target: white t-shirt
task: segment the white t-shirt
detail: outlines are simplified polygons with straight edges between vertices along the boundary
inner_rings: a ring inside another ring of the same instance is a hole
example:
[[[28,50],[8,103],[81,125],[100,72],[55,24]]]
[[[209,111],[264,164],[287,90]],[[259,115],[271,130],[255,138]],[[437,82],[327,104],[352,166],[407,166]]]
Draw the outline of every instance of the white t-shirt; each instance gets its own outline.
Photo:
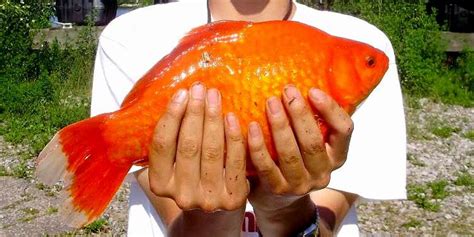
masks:
[[[384,200],[389,199],[406,199],[406,180],[406,136],[403,103],[393,49],[391,44],[385,34],[372,25],[360,19],[338,13],[316,10],[295,2],[296,10],[292,20],[314,26],[333,35],[352,39],[367,43],[385,52],[389,59],[389,69],[379,85],[352,116],[355,126],[351,141],[348,158],[344,166],[333,172],[329,187],[335,189],[358,194],[365,200],[372,199]],[[105,28],[100,37],[95,65],[92,95],[91,116],[118,110],[122,101],[133,86],[152,66],[175,47],[180,39],[193,28],[207,23],[208,16],[206,2],[202,1],[189,1],[158,5],[137,9],[114,20]],[[140,187],[132,177],[131,186],[128,231],[128,236],[164,236],[164,227],[158,215]],[[358,236],[357,217],[353,207],[345,220],[338,235]],[[248,205],[243,228],[245,236],[257,236],[255,220],[251,206]],[[136,171],[138,166],[131,169]]]

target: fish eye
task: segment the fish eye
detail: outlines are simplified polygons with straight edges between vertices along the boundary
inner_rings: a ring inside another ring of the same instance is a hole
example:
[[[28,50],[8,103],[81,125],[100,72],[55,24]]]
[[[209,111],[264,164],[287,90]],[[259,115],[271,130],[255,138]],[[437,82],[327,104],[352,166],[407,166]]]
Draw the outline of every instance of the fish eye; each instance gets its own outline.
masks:
[[[367,56],[366,59],[366,65],[370,68],[371,68],[375,67],[376,63],[376,62],[375,58],[371,56]]]

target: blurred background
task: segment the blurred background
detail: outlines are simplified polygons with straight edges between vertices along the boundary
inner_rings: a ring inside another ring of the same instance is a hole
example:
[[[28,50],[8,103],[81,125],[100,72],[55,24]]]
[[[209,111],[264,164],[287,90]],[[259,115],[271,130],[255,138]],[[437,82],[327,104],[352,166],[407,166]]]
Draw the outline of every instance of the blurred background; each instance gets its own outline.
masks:
[[[361,230],[364,235],[426,236],[474,236],[474,108],[474,0],[300,0],[299,2],[318,9],[335,11],[359,17],[377,26],[388,35],[395,49],[405,103],[408,137],[407,173],[408,185],[408,200],[381,201],[358,204]],[[0,236],[23,236],[57,234],[72,235],[125,235],[126,229],[128,187],[125,183],[102,218],[80,230],[68,229],[63,223],[58,213],[61,185],[49,187],[37,182],[33,177],[34,159],[56,131],[69,124],[89,116],[89,108],[92,71],[98,35],[111,20],[135,9],[154,4],[165,4],[169,1],[135,0],[0,0],[0,191]]]

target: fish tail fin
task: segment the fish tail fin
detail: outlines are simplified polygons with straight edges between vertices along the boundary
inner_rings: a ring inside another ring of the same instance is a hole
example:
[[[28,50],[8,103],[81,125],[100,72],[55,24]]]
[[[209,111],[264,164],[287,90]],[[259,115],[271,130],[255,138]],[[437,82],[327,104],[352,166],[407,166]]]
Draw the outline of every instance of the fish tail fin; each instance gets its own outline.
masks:
[[[93,221],[101,215],[119,188],[132,164],[125,164],[114,161],[110,159],[109,154],[113,154],[102,135],[108,115],[104,114],[72,124],[59,131],[46,146],[39,155],[37,159],[36,171],[36,175],[41,182],[50,185],[55,184],[57,181],[64,180],[64,191],[66,195],[64,205],[61,211],[65,216],[67,223],[71,226],[76,227],[80,227]]]

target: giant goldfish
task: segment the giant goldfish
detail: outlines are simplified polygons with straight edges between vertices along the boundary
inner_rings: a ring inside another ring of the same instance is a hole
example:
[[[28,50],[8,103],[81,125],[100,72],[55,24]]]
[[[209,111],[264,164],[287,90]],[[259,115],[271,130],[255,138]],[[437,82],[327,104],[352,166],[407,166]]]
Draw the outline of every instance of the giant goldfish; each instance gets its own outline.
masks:
[[[200,81],[208,87],[219,89],[223,95],[222,100],[223,112],[234,112],[239,118],[245,135],[247,130],[245,125],[254,120],[262,125],[266,143],[272,155],[276,159],[271,137],[264,112],[266,98],[280,95],[282,88],[287,84],[292,84],[305,93],[312,87],[318,88],[332,97],[347,113],[352,114],[357,106],[363,101],[378,84],[388,68],[388,59],[383,52],[363,43],[333,36],[313,27],[301,23],[289,21],[274,21],[258,23],[225,21],[201,26],[193,30],[183,37],[175,49],[152,67],[135,85],[116,112],[103,114],[77,122],[62,129],[56,134],[39,155],[36,170],[37,177],[46,184],[53,184],[60,180],[65,180],[65,191],[68,197],[64,204],[69,223],[73,226],[81,226],[91,222],[101,215],[117,191],[133,164],[146,165],[148,161],[148,154],[154,128],[171,97],[180,88],[189,88],[195,81]],[[328,129],[324,121],[320,121],[321,130],[325,135]],[[256,173],[249,165],[247,169],[249,175]]]

